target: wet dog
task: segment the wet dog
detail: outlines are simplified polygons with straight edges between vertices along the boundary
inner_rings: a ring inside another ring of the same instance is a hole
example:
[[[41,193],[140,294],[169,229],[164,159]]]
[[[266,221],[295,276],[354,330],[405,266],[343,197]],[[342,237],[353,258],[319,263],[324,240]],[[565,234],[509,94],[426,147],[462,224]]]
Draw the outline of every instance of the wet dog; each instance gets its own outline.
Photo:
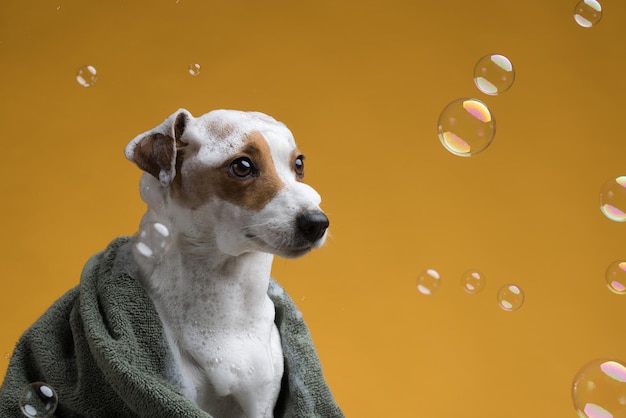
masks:
[[[273,256],[298,257],[325,243],[329,220],[319,207],[320,195],[304,182],[304,157],[298,150],[291,132],[285,125],[262,113],[218,109],[195,119],[187,110],[180,109],[157,127],[136,137],[126,147],[126,156],[145,172],[141,181],[142,198],[149,205],[136,239],[135,253],[142,270],[142,280],[159,313],[173,357],[174,378],[185,394],[202,408],[216,417],[271,417],[280,389],[284,366],[279,332],[274,323],[274,306],[267,294]],[[149,228],[156,228],[159,233],[151,233]]]

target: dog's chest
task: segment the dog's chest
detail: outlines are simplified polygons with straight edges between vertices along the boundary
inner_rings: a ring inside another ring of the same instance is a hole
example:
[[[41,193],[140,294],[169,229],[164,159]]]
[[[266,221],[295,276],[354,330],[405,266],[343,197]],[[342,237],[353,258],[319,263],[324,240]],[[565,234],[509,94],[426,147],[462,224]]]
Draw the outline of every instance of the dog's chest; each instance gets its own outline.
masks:
[[[275,324],[259,326],[234,332],[228,330],[205,327],[198,320],[180,341],[170,341],[181,354],[178,367],[184,381],[189,385],[197,404],[202,408],[218,416],[225,412],[218,409],[230,405],[224,416],[236,416],[241,407],[246,417],[270,417],[279,393],[284,366],[280,337]],[[236,399],[236,404],[223,401],[230,398]]]
[[[283,371],[283,357],[280,336],[274,321],[275,309],[267,294],[267,286],[262,282],[247,285],[246,291],[242,291],[243,284],[230,281],[205,282],[202,286],[196,287],[181,279],[173,279],[170,275],[169,286],[158,289],[153,297],[164,327],[167,340],[173,355],[173,365],[177,379],[182,384],[184,392],[202,408],[217,416],[236,416],[239,408],[243,409],[247,417],[259,417],[272,416],[273,407],[279,394]],[[232,398],[237,402],[224,402]],[[183,287],[175,283],[186,283]]]

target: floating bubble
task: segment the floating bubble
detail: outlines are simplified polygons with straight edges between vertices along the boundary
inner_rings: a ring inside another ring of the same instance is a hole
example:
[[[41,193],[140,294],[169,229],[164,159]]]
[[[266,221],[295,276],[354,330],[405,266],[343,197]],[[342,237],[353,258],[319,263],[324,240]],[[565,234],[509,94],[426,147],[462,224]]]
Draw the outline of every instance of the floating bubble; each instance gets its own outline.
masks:
[[[491,143],[495,134],[495,119],[485,104],[477,99],[467,98],[462,98],[454,101],[447,105],[442,112],[439,118],[438,125],[438,134],[441,142],[447,150],[456,155],[467,157],[475,155],[486,149]]]
[[[168,251],[171,246],[172,240],[170,230],[167,226],[160,222],[147,222],[142,224],[139,232],[135,238],[134,248],[137,253],[148,259],[157,259],[163,256]]]
[[[484,275],[480,272],[476,270],[469,270],[462,275],[461,279],[461,283],[463,288],[467,293],[474,294],[478,293],[483,290],[486,284],[486,280]]]
[[[436,292],[440,288],[441,284],[440,275],[436,270],[432,269],[427,269],[418,275],[416,288],[419,292],[425,295],[430,295]]]
[[[616,222],[626,222],[626,176],[620,176],[614,179],[611,179],[604,183],[601,189],[600,196],[600,208],[603,214],[608,218]]]
[[[509,89],[513,84],[515,77],[515,72],[511,61],[505,56],[497,54],[483,56],[476,64],[474,70],[474,83],[480,91],[488,95],[497,95]]]
[[[12,356],[10,352],[6,352],[4,353],[4,357],[6,360],[10,360]]]
[[[200,74],[201,68],[200,64],[194,63],[192,64],[190,64],[188,70],[189,74],[193,76],[196,76]]]
[[[572,387],[572,396],[575,408],[580,418],[626,417],[626,368],[622,362],[611,360],[601,359],[592,361],[583,367],[575,376]]]
[[[605,278],[607,286],[613,293],[620,295],[626,295],[626,261],[622,260],[619,260],[614,262],[609,265],[606,271]]]
[[[498,304],[503,310],[508,311],[514,311],[518,309],[523,305],[525,297],[524,293],[520,287],[514,284],[506,284],[499,289],[497,294],[497,298]]]
[[[79,84],[85,87],[91,87],[96,83],[97,79],[97,73],[96,68],[90,65],[85,65],[87,66],[80,67],[77,73],[76,78]]]
[[[580,26],[585,28],[589,28],[599,23],[602,17],[602,8],[599,2],[595,0],[582,0],[577,3],[574,12],[574,19]]]
[[[31,418],[43,418],[52,416],[56,409],[58,404],[58,399],[55,390],[48,384],[41,382],[34,382],[25,387],[20,396],[19,402],[20,408],[24,416]]]
[[[158,181],[152,176],[147,174],[143,174],[140,179],[140,195],[143,201],[147,204],[151,206],[155,206],[155,209],[158,210],[163,207],[163,200],[164,200],[162,187]]]

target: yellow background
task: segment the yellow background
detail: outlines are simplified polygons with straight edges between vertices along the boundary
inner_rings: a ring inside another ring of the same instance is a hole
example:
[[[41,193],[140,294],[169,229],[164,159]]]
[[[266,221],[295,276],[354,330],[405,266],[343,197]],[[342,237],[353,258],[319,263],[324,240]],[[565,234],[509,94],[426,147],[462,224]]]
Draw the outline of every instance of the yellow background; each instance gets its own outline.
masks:
[[[573,22],[575,0],[483,1],[211,1],[189,0],[132,1],[9,0],[0,4],[0,72],[2,160],[0,167],[2,238],[1,242],[0,351],[8,353],[23,330],[68,289],[77,284],[84,261],[118,235],[134,234],[144,207],[138,195],[139,170],[124,159],[123,148],[134,135],[153,127],[181,106],[198,115],[218,107],[264,111],[289,125],[307,156],[307,180],[324,196],[323,206],[331,219],[331,236],[325,248],[296,261],[275,260],[274,274],[298,303],[310,327],[330,386],[349,417],[575,417],[570,393],[573,376],[586,362],[603,357],[626,359],[626,297],[610,294],[603,281],[608,264],[626,256],[625,226],[603,217],[597,204],[600,187],[609,178],[626,174],[625,98],[626,94],[626,2],[605,0],[602,22],[588,30]],[[454,99],[473,96],[486,102],[497,118],[497,134],[490,148],[472,159],[449,154],[437,139],[437,120],[442,109]],[[472,83],[473,68],[479,57],[493,52],[507,55],[517,70],[514,86],[499,97],[484,96]],[[517,312],[505,312],[496,306],[496,289],[511,281],[526,291],[526,304]],[[416,275],[428,267],[442,273],[442,289],[428,298],[415,290]],[[460,287],[460,274],[473,267],[482,270],[489,284],[481,294],[467,295]],[[79,67],[89,64],[97,68],[98,82],[88,89],[74,80]],[[201,64],[201,73],[193,78],[187,71],[190,63]],[[3,355],[0,370],[3,376],[8,361]]]

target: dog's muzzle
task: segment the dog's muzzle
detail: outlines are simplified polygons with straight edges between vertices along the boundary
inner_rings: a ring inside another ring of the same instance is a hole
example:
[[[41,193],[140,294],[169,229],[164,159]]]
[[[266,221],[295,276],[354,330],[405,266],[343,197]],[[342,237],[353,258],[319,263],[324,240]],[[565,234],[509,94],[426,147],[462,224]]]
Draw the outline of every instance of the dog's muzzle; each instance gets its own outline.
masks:
[[[323,237],[329,225],[329,220],[323,212],[318,210],[307,210],[298,215],[296,219],[297,230],[299,235],[307,241],[311,243],[315,243]]]

